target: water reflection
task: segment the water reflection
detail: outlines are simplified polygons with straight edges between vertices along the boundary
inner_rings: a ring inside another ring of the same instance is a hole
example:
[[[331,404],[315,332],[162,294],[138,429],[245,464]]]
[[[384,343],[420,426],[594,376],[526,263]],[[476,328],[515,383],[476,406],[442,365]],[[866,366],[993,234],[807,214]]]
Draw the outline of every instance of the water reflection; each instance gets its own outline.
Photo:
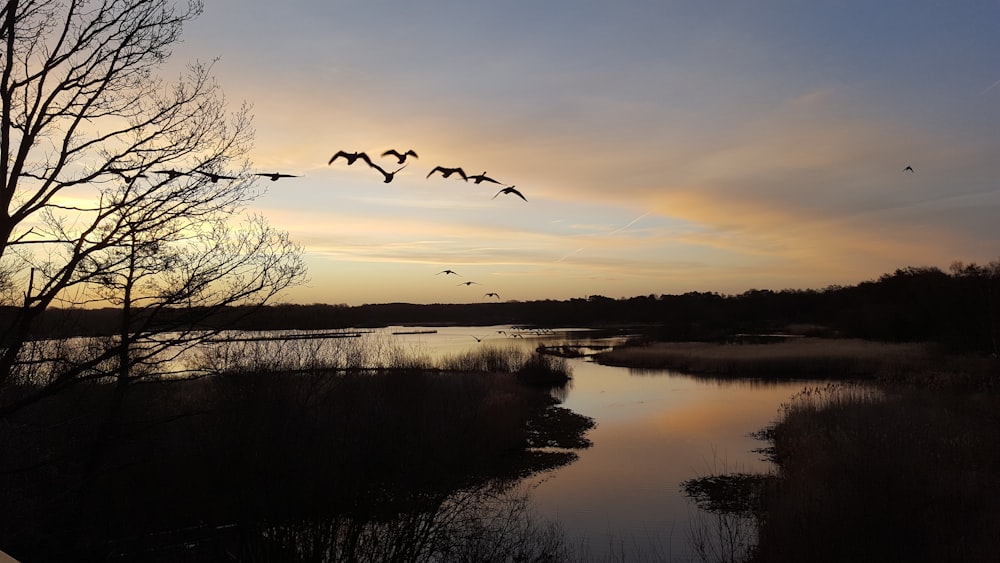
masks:
[[[596,427],[588,435],[594,446],[579,452],[579,460],[556,471],[551,479],[539,479],[533,498],[541,513],[558,519],[567,533],[567,541],[591,560],[677,561],[698,560],[693,539],[703,515],[693,508],[681,489],[681,483],[695,477],[730,471],[767,472],[772,466],[753,451],[763,445],[748,434],[769,424],[777,415],[778,406],[801,388],[800,382],[755,382],[743,383],[705,379],[664,371],[635,373],[625,368],[606,366],[581,360],[573,360],[573,389],[565,395],[564,406],[598,421]]]
[[[508,483],[494,483],[441,496],[426,496],[404,511],[378,518],[340,515],[260,528],[254,542],[245,544],[241,559],[273,561],[346,561],[365,562],[406,561],[566,561],[571,559],[559,528],[555,523],[540,521],[531,505],[526,490]]]
[[[577,451],[575,461],[525,479],[520,488],[478,487],[411,499],[380,514],[339,513],[242,525],[237,529],[249,559],[266,560],[494,560],[519,557],[603,561],[610,559],[687,561],[698,556],[693,544],[692,523],[698,520],[680,486],[689,479],[715,473],[769,471],[770,464],[753,451],[763,445],[749,435],[774,420],[779,405],[802,388],[802,382],[704,378],[663,370],[639,370],[599,365],[586,358],[566,358],[574,377],[569,385],[551,391],[564,407],[598,422],[587,435],[592,447]],[[482,327],[388,327],[345,337],[260,339],[247,335],[208,345],[182,360],[259,363],[294,369],[309,369],[309,362],[321,360],[342,367],[400,365],[410,361],[438,365],[447,358],[486,346],[512,347],[529,352],[543,347],[592,352],[624,341],[628,336],[568,328],[535,332],[508,326]],[[369,443],[375,435],[387,437],[413,426],[418,416],[401,421],[398,428],[368,424],[372,420],[385,421],[385,411],[397,412],[418,407],[412,378],[402,378],[370,395],[388,399],[398,392],[398,403],[351,417],[339,439],[346,443]],[[288,400],[288,409],[274,414],[275,424],[288,425],[306,412],[300,405],[317,401],[316,387],[304,387]],[[327,398],[339,401],[336,408],[317,408],[299,423],[312,424],[360,408],[339,388]],[[275,394],[254,388],[252,411],[261,416],[275,409]],[[467,408],[470,420],[484,415],[477,400],[443,400],[436,408]],[[257,448],[235,446],[231,439],[196,452],[202,456],[230,446],[242,455],[256,455]],[[251,445],[259,434],[241,420],[231,424]],[[345,447],[321,448],[330,465],[341,464]],[[463,428],[435,432],[442,436],[441,455],[446,457],[456,442],[444,432],[461,432]],[[301,471],[289,480],[306,484],[323,477],[320,473],[303,479]],[[256,457],[245,465],[255,471],[267,465]],[[499,407],[485,414],[500,420],[505,410]],[[370,383],[361,379],[347,382],[354,387]],[[311,436],[299,431],[296,438],[304,441]],[[442,398],[431,393],[423,403]],[[280,505],[287,497],[273,499]]]
[[[681,484],[692,478],[729,472],[769,472],[772,465],[756,452],[763,444],[750,434],[772,423],[781,404],[803,388],[804,381],[703,377],[666,370],[633,369],[601,365],[584,358],[568,358],[574,376],[570,385],[552,392],[566,408],[596,420],[597,426],[586,435],[593,446],[579,451],[577,461],[528,480],[532,493],[532,503],[542,516],[560,522],[575,561],[697,561],[712,540],[718,517],[697,510],[682,490]],[[594,350],[626,341],[626,335],[598,335],[576,329],[514,338],[496,332],[504,327],[491,327],[490,338],[471,346],[487,343],[521,346],[530,351],[540,346],[591,346]],[[440,329],[438,334],[412,337],[421,351],[431,357],[469,348],[470,343],[461,336],[470,330],[462,327]]]
[[[692,374],[673,370],[656,368],[621,368],[626,370],[629,375],[639,377],[656,377],[689,378],[703,383],[724,386],[747,387],[751,388],[793,385],[800,387],[807,385],[815,385],[816,379],[804,377],[799,379],[786,377],[766,378],[746,378],[731,376],[722,376],[707,374]]]

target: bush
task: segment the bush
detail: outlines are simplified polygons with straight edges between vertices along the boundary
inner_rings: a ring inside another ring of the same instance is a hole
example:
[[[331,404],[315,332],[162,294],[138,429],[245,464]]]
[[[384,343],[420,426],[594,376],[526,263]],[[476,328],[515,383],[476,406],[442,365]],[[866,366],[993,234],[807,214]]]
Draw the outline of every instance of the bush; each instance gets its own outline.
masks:
[[[529,385],[545,387],[558,387],[566,385],[571,379],[569,368],[565,359],[537,353],[533,353],[516,372],[517,379]]]

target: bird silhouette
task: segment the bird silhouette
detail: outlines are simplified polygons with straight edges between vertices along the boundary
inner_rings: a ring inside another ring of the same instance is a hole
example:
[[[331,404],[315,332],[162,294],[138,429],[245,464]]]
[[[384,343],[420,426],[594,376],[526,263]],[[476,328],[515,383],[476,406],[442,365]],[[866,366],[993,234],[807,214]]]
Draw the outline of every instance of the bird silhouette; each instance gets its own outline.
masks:
[[[476,340],[478,342],[482,342],[482,338],[478,337],[474,335],[468,335],[470,336]]]
[[[130,184],[139,178],[147,178],[146,174],[138,174],[130,176],[125,171],[111,168],[112,169],[108,169],[108,172],[115,174],[121,177]]]
[[[902,170],[904,171],[908,171],[912,173],[914,172],[914,169],[911,167],[913,166],[907,166]]]
[[[502,189],[495,194],[492,199],[494,199],[501,194],[514,194],[516,195],[525,201],[527,201],[523,194],[514,187],[516,186],[510,186]]]
[[[434,172],[441,171],[443,178],[448,178],[452,175],[457,173],[463,180],[467,181],[468,177],[462,168],[446,168],[441,166],[437,166],[428,173],[427,178],[429,178]]]
[[[276,181],[281,178],[299,177],[296,175],[287,174],[275,172],[273,173],[256,173],[255,175],[269,178],[272,182]]]
[[[468,179],[473,179],[475,184],[479,184],[484,181],[498,184],[502,183],[485,175],[487,174],[485,170],[482,174],[473,176],[468,176]]]
[[[341,150],[334,154],[329,161],[327,165],[332,165],[336,159],[342,157],[346,159],[348,165],[353,165],[359,158],[372,166],[372,162],[369,156],[364,152],[357,152],[351,153]]]
[[[197,171],[200,174],[205,176],[209,178],[212,183],[217,183],[220,179],[235,180],[237,179],[237,177],[218,174],[209,172]]]
[[[187,176],[188,173],[181,172],[171,169],[167,169],[169,170],[155,171],[158,175],[159,174],[167,175],[170,180],[174,179],[181,176]]]
[[[408,156],[411,156],[415,158],[419,158],[416,152],[411,149],[403,153],[401,153],[394,149],[390,149],[382,153],[381,156],[395,155],[398,160],[397,164],[403,164]]]
[[[442,271],[437,273],[436,275],[444,274],[449,275],[461,275],[456,272],[452,270],[448,269]]]
[[[500,297],[498,293],[493,292],[489,292],[485,294],[484,293],[484,297],[495,297],[498,299],[500,299]]]
[[[369,163],[371,167],[379,171],[384,177],[384,183],[389,183],[393,181],[394,175],[407,166],[408,165],[404,165],[395,170],[396,171],[389,172],[382,168],[378,165],[374,163]]]
[[[462,285],[469,286],[475,284],[479,285],[478,284],[478,282],[470,281],[466,281],[468,282],[463,282],[459,284],[456,285],[460,286]]]

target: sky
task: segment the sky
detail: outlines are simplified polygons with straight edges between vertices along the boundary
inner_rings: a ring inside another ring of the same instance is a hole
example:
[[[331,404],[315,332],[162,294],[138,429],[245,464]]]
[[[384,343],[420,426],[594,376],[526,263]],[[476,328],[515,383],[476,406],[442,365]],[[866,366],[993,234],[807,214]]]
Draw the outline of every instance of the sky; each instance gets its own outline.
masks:
[[[234,110],[244,101],[252,104],[256,137],[250,158],[255,169],[300,175],[259,185],[268,191],[251,206],[303,247],[310,281],[280,296],[292,303],[460,303],[502,300],[565,299],[598,295],[614,298],[706,291],[735,295],[751,289],[813,289],[860,283],[911,265],[947,268],[955,261],[987,263],[1000,257],[1000,1],[884,1],[574,1],[206,0],[203,15],[189,24],[164,73],[186,62],[216,60],[213,72]],[[389,184],[367,164],[327,163],[336,151],[364,151],[389,171],[399,165],[380,154],[390,148],[417,152]],[[500,185],[426,175],[436,166],[461,167],[470,175],[485,172]],[[512,185],[524,195],[498,194],[499,188]]]

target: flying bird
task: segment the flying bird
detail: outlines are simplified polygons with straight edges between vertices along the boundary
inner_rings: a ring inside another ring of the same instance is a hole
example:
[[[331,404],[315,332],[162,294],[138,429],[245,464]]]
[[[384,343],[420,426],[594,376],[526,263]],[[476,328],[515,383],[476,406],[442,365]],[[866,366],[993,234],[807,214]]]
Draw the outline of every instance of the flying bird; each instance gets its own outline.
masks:
[[[914,172],[914,169],[911,167],[913,166],[907,166],[902,170],[904,171],[908,171],[912,173]]]
[[[276,181],[281,178],[299,177],[296,175],[287,174],[275,172],[273,173],[256,173],[255,175],[269,178],[272,182]]]
[[[217,183],[221,179],[234,180],[238,179],[237,177],[224,175],[200,171],[196,171],[200,174],[205,176],[209,178],[212,183]]]
[[[454,275],[461,275],[456,272],[452,270],[448,269],[442,271],[437,273],[436,275],[444,274],[449,275],[449,274]]]
[[[336,159],[342,157],[346,159],[348,165],[353,165],[359,158],[372,166],[372,162],[367,154],[363,152],[357,152],[351,153],[341,150],[334,154],[329,161],[327,165],[332,165]]]
[[[419,158],[416,152],[411,149],[403,153],[401,153],[394,149],[390,149],[382,153],[381,156],[395,155],[398,160],[397,164],[403,164],[408,156],[411,156],[415,158]]]
[[[384,183],[389,183],[393,181],[394,175],[407,166],[408,165],[404,165],[395,170],[396,171],[389,172],[382,168],[378,165],[373,163],[369,163],[371,167],[379,171],[384,177]]]
[[[500,297],[498,293],[493,292],[489,292],[485,294],[484,293],[484,297],[495,297],[498,299],[500,299]]]
[[[457,174],[464,180],[467,182],[468,178],[462,168],[446,168],[441,166],[437,166],[428,173],[427,178],[429,178],[434,172],[441,171],[443,178],[449,178],[453,174]]]
[[[146,174],[138,174],[130,176],[125,171],[113,168],[109,168],[108,172],[119,175],[121,177],[130,184],[139,178],[147,178]]]
[[[473,284],[477,284],[478,286],[478,282],[470,281],[466,281],[456,285],[462,286],[461,285],[469,286]]]
[[[525,201],[527,201],[525,197],[514,186],[510,186],[502,189],[495,194],[492,199],[494,199],[501,194],[514,194],[516,195]]]
[[[187,176],[188,174],[171,169],[167,169],[169,170],[155,171],[158,174],[162,174],[167,175],[170,180],[174,179],[181,176]]]
[[[473,179],[475,184],[479,184],[484,181],[498,184],[502,183],[485,175],[487,174],[485,170],[482,174],[468,177],[469,179]]]

